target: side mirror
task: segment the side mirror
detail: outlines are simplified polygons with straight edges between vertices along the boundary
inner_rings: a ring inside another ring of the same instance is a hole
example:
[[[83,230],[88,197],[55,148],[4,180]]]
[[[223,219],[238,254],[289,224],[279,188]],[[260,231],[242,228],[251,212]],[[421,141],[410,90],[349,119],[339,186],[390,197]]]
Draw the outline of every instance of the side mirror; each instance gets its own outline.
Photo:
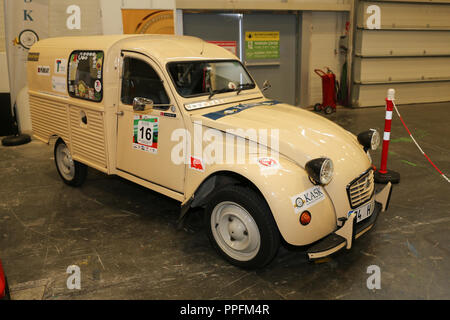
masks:
[[[140,111],[140,112],[149,110],[153,108],[153,106],[154,102],[150,99],[141,97],[135,97],[133,100],[133,111]]]
[[[262,90],[263,92],[269,89],[270,87],[271,89],[271,85],[269,81],[267,80],[265,80],[263,84]]]

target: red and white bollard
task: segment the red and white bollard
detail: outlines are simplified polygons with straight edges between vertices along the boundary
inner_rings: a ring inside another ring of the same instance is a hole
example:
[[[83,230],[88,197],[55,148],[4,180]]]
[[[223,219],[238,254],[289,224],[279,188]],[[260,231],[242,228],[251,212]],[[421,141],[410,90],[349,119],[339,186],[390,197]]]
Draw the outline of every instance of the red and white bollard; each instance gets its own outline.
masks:
[[[386,100],[386,108],[385,125],[383,139],[381,164],[379,170],[376,171],[374,175],[375,182],[387,184],[389,182],[394,183],[399,183],[400,179],[400,174],[394,171],[387,169],[387,165],[388,153],[390,139],[392,116],[394,107],[393,102],[395,98],[395,89],[389,89]]]

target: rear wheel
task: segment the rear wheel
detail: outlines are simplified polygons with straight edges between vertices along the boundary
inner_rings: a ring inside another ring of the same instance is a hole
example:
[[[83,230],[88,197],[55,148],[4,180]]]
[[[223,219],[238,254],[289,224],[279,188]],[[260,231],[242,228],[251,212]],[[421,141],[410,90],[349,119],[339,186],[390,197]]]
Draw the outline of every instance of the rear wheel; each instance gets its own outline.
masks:
[[[322,105],[320,103],[316,103],[314,106],[314,111],[319,112],[322,110]]]
[[[208,203],[205,214],[205,224],[209,238],[213,246],[218,252],[222,256],[233,265],[246,268],[259,268],[268,264],[275,256],[278,250],[280,241],[280,236],[271,212],[264,199],[254,191],[250,189],[235,185],[229,185],[215,192]]]
[[[64,140],[59,139],[55,145],[54,154],[55,162],[57,170],[60,176],[65,183],[71,186],[81,186],[85,180],[87,175],[87,166],[77,161],[73,161],[70,151],[67,146],[63,141]]]

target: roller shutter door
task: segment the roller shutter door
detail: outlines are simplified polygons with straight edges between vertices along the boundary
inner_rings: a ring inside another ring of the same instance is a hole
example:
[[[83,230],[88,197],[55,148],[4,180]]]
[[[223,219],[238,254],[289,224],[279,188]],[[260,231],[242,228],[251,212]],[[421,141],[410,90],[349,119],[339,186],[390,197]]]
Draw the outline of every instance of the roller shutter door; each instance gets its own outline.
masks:
[[[395,88],[397,92],[397,98],[400,103],[418,103],[450,101],[450,0],[444,1],[364,1],[357,2],[356,13],[356,23],[353,65],[353,77],[352,100],[353,105],[362,107],[383,105],[386,94],[388,88]],[[379,29],[369,29],[367,22],[373,12],[367,10],[370,5],[377,5],[380,9],[381,24]]]

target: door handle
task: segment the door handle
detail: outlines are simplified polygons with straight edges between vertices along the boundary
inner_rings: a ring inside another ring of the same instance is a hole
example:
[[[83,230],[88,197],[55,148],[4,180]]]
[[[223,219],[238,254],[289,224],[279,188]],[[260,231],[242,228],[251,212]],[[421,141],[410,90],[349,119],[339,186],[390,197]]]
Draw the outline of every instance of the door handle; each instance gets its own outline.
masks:
[[[115,115],[119,116],[123,116],[124,115],[124,111],[120,111],[115,113],[117,114]]]

